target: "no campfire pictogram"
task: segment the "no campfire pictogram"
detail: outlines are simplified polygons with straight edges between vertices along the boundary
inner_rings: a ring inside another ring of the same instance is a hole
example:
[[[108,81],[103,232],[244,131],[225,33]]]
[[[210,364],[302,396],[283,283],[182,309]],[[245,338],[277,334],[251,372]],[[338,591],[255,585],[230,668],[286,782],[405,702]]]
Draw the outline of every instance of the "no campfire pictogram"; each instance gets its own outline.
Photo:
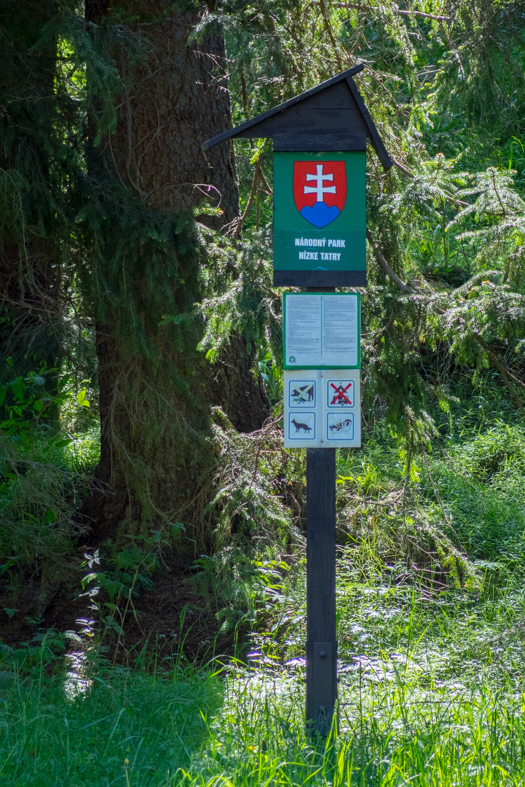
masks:
[[[353,397],[351,393],[348,393],[353,385],[353,381],[337,381],[337,385],[334,381],[329,381],[329,393],[331,398],[329,400],[329,406],[353,406]]]
[[[306,380],[294,381],[296,380],[290,382],[290,387],[289,391],[290,397],[290,406],[315,406],[315,381]]]

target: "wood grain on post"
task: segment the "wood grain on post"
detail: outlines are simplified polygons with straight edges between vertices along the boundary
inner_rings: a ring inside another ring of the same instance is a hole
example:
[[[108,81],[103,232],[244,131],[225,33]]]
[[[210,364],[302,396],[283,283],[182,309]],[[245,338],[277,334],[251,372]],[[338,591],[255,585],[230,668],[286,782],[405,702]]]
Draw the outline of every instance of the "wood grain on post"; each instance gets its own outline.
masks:
[[[335,579],[336,553],[335,531],[336,450],[327,448],[307,449],[307,645],[306,650],[307,664],[306,717],[307,728],[312,732],[327,735],[332,724],[337,696],[337,673],[336,610]]]

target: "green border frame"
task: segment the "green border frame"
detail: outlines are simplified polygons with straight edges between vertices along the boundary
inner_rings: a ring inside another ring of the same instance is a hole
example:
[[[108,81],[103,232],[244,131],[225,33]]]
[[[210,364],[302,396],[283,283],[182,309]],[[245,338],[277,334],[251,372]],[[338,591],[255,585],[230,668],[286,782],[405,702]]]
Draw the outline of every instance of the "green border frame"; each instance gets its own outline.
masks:
[[[361,297],[360,293],[338,293],[330,292],[300,293],[293,293],[287,292],[283,294],[283,369],[287,370],[320,369],[338,369],[361,370]],[[342,365],[344,366],[325,365],[321,364],[317,365],[290,365],[286,363],[287,354],[286,351],[286,301],[288,296],[298,296],[296,295],[307,296],[332,296],[357,297],[357,314],[358,336],[357,359],[357,365],[352,366]]]

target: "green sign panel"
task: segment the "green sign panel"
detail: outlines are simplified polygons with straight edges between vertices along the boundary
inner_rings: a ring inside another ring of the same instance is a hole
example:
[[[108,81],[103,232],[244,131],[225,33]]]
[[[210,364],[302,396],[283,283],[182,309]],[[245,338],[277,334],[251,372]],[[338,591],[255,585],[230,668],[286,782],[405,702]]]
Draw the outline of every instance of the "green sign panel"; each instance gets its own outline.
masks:
[[[366,234],[366,161],[364,152],[328,153],[275,152],[274,157],[274,278],[275,284],[290,285],[363,286],[366,282],[366,256],[365,252]]]

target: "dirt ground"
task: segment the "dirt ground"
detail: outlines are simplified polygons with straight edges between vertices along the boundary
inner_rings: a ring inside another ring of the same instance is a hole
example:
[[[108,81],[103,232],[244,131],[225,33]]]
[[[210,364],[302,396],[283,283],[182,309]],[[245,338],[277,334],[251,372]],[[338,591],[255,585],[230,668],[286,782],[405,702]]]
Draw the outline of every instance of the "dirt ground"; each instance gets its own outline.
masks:
[[[158,572],[153,577],[154,589],[141,591],[128,602],[124,599],[113,615],[116,626],[99,619],[109,613],[105,607],[101,614],[96,604],[104,598],[91,596],[82,589],[81,579],[87,572],[83,563],[85,547],[80,547],[77,556],[72,557],[68,566],[62,568],[60,579],[54,582],[48,577],[45,583],[39,575],[28,576],[15,593],[8,587],[0,597],[0,642],[12,648],[31,643],[38,632],[52,629],[58,633],[70,632],[69,636],[80,646],[88,638],[102,647],[107,658],[114,662],[131,666],[139,657],[146,666],[159,666],[159,662],[168,668],[171,659],[202,663],[214,657],[228,657],[234,653],[234,632],[222,632],[215,613],[193,586],[190,572]]]

